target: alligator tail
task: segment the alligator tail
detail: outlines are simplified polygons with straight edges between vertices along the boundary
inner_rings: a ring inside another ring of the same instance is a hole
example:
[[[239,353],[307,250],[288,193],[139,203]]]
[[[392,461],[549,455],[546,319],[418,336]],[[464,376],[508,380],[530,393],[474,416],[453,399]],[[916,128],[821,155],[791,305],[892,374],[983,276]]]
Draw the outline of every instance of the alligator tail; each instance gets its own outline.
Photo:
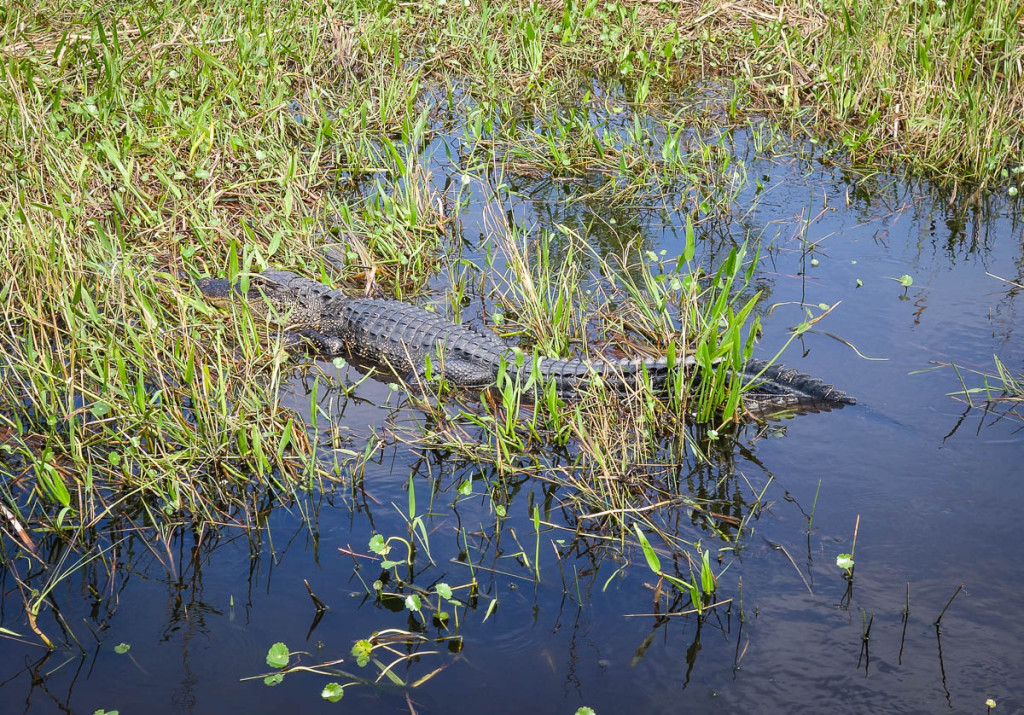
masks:
[[[763,413],[785,410],[805,412],[826,411],[857,403],[855,398],[816,377],[761,360],[752,359],[745,362],[737,373],[745,385],[753,383],[744,393],[745,405],[753,411]],[[560,392],[569,393],[577,390],[592,379],[596,373],[611,388],[621,390],[634,388],[641,375],[646,374],[654,391],[664,390],[671,371],[665,357],[655,358],[625,358],[617,360],[596,360],[592,362],[577,360],[561,360],[542,363],[547,378],[554,378]],[[692,356],[687,358],[688,365],[695,365]]]
[[[754,359],[746,361],[739,372],[745,383],[753,382],[753,386],[744,392],[744,396],[763,408],[794,408],[806,410],[825,410],[846,405],[856,405],[856,399],[823,380],[784,366]]]

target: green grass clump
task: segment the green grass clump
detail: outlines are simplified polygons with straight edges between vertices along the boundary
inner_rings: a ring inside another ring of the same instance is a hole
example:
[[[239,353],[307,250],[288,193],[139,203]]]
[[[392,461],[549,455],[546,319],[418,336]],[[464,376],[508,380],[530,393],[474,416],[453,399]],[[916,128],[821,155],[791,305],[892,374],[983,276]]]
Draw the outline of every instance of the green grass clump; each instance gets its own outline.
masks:
[[[688,223],[683,254],[674,258],[652,254],[637,262],[624,257],[619,265],[590,254],[581,237],[564,228],[560,235],[544,234],[527,242],[521,232],[507,225],[493,234],[508,270],[495,292],[502,308],[496,329],[521,343],[525,350],[499,374],[497,385],[477,404],[467,404],[457,411],[438,405],[415,442],[467,460],[490,464],[501,477],[528,472],[542,475],[556,473],[558,481],[571,486],[581,512],[611,512],[623,538],[631,538],[638,484],[642,502],[650,485],[697,454],[706,460],[707,445],[693,435],[694,425],[712,423],[724,437],[742,410],[741,396],[744,385],[730,372],[749,358],[759,321],[752,311],[760,294],[751,287],[754,260],[740,247],[712,274],[693,265],[696,236]],[[520,370],[542,357],[618,355],[684,356],[693,352],[700,370],[677,370],[665,395],[642,386],[619,392],[596,384],[570,399],[562,399],[552,385],[537,384]],[[590,275],[581,270],[586,257],[596,268]],[[645,518],[645,528],[657,528]]]
[[[813,2],[799,0],[785,3],[773,19],[737,6],[719,8],[718,21],[703,28],[704,37],[722,50],[720,60],[729,72],[738,71],[765,102],[754,100],[753,106],[781,107],[811,133],[823,132],[839,139],[847,152],[868,171],[880,162],[922,175],[991,186],[1005,181],[1003,172],[1024,164],[1024,16],[1020,3],[1009,0],[965,3],[925,0],[850,3],[827,0]]]
[[[1024,419],[1018,409],[1024,400],[1024,375],[1014,375],[999,358],[995,356],[994,361],[996,371],[994,374],[972,369],[968,369],[952,364],[946,365],[954,370],[962,386],[963,390],[952,395],[965,402],[971,407],[981,406],[988,411]],[[964,373],[974,374],[982,379],[982,387],[969,387]]]

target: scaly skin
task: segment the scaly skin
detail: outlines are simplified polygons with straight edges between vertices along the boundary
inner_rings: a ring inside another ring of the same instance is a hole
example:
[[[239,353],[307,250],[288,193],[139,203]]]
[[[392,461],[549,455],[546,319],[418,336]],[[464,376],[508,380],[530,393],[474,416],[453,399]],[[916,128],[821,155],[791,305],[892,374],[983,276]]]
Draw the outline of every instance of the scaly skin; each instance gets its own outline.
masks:
[[[508,370],[513,371],[517,354],[494,334],[456,324],[422,308],[395,300],[348,296],[323,284],[283,271],[267,271],[252,277],[245,296],[228,281],[206,278],[197,284],[209,302],[221,306],[243,299],[254,316],[281,325],[287,331],[312,343],[319,353],[327,355],[350,354],[374,364],[384,365],[400,374],[424,375],[428,355],[434,372],[457,386],[480,388],[494,384],[503,359]],[[811,376],[755,359],[744,363],[740,375],[745,382],[758,378],[758,384],[744,394],[748,405],[763,411],[768,409],[827,410],[856,403],[855,399]],[[626,389],[637,386],[646,374],[654,390],[664,390],[670,371],[666,357],[612,360],[542,359],[539,364],[543,384],[553,380],[559,393],[568,394],[587,386],[598,376],[613,388]],[[532,361],[527,357],[522,377],[528,377]],[[686,358],[686,366],[694,365],[693,357]]]

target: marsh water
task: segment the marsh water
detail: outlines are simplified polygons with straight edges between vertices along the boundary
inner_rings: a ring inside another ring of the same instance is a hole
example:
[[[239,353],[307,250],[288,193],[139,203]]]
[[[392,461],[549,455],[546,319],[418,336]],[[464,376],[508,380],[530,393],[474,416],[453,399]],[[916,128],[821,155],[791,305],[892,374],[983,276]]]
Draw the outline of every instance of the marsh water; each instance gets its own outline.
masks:
[[[1018,287],[1024,277],[1024,208],[1003,192],[973,195],[836,168],[817,145],[798,142],[783,151],[757,151],[756,127],[722,132],[719,142],[732,156],[739,184],[733,221],[699,231],[698,260],[712,267],[744,239],[761,245],[755,281],[764,292],[759,357],[772,357],[811,306],[840,305],[786,350],[783,363],[825,379],[859,398],[856,407],[747,427],[707,465],[692,458],[673,477],[681,493],[699,494],[725,516],[745,514],[758,501],[738,539],[724,545],[681,505],[665,507],[662,527],[724,553],[718,598],[732,601],[698,616],[654,614],[656,579],[634,547],[628,562],[590,537],[586,520],[566,509],[565,487],[527,475],[507,482],[498,516],[489,469],[411,445],[394,435],[423,417],[379,381],[368,380],[347,397],[335,388],[360,376],[350,368],[312,359],[314,370],[299,370],[279,399],[322,435],[324,468],[373,441],[376,448],[357,489],[346,479],[300,503],[266,501],[264,524],[199,532],[178,528],[165,542],[127,529],[113,573],[84,564],[51,594],[73,638],[51,653],[32,643],[12,581],[4,576],[2,625],[27,637],[0,641],[0,712],[250,712],[295,711],[569,713],[587,705],[599,712],[983,712],[990,697],[1002,713],[1024,710],[1019,516],[1024,510],[1024,423],[1003,406],[987,411],[948,394],[983,382],[972,370],[994,372],[997,355],[1014,374],[1024,370]],[[685,216],[671,196],[619,206],[591,196],[600,179],[565,181],[510,175],[509,217],[539,232],[571,225],[601,254],[619,253],[639,235],[639,252],[681,252]],[[378,601],[366,592],[381,570],[365,557],[372,534],[407,536],[410,482],[429,537],[430,555],[418,550],[413,579],[423,589],[447,582],[461,601],[447,629],[421,622],[400,600]],[[350,653],[353,642],[389,628],[422,634],[424,641],[395,648],[417,656],[398,663],[394,672],[409,683],[442,669],[418,688],[355,684],[336,705],[321,699],[322,686],[345,678],[295,671],[273,688],[262,683],[269,646],[282,641],[308,666],[345,658],[339,667],[372,679],[380,670],[359,670]],[[480,261],[486,202],[474,184],[461,220],[462,256]],[[436,186],[458,186],[462,173],[438,149],[459,139],[444,135],[425,149]],[[835,558],[851,550],[856,529],[855,576],[847,581]],[[42,559],[76,558],[55,542]],[[328,607],[318,618],[306,584]],[[476,577],[479,597],[458,589]],[[438,279],[433,298],[441,299],[447,286]],[[544,522],[535,530],[534,506]]]

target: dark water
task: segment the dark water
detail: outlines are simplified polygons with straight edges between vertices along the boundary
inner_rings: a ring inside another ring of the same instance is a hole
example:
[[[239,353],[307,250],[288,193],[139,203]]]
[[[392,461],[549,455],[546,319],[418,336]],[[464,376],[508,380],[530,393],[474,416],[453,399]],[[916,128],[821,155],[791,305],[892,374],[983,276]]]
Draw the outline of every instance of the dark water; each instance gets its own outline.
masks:
[[[763,242],[758,281],[767,293],[760,356],[770,357],[804,315],[802,305],[843,303],[783,356],[784,363],[833,382],[861,400],[857,407],[781,422],[764,438],[749,428],[724,466],[683,468],[679,488],[716,496],[721,510],[753,502],[762,489],[765,503],[725,562],[718,596],[734,600],[705,617],[653,618],[653,577],[636,553],[631,566],[561,526],[573,523],[562,490],[527,475],[509,481],[502,495],[508,514],[498,529],[487,486],[488,471],[394,442],[392,431],[421,415],[386,405],[388,387],[369,380],[349,400],[329,391],[333,383],[356,375],[320,362],[321,377],[296,377],[281,402],[308,416],[310,385],[318,380],[321,436],[334,429],[356,451],[373,431],[383,442],[365,473],[365,494],[341,479],[335,491],[273,509],[265,531],[177,532],[166,545],[128,535],[113,578],[86,566],[52,595],[83,648],[52,652],[6,639],[0,646],[0,712],[246,712],[367,710],[371,712],[571,712],[585,704],[600,712],[982,712],[990,696],[1004,713],[1023,710],[1019,676],[1024,670],[1018,515],[1024,511],[1024,422],[964,406],[946,394],[960,388],[950,368],[914,374],[938,361],[992,372],[995,354],[1016,374],[1024,370],[1024,340],[1017,329],[1017,290],[985,272],[1021,283],[1024,237],[1020,204],[988,195],[973,201],[885,178],[859,179],[810,160],[757,158],[742,132],[729,141],[751,180],[738,199],[736,222],[703,232],[700,257],[712,265],[748,235]],[[427,528],[433,564],[419,552],[413,582],[425,588],[442,581],[459,588],[476,576],[481,596],[456,609],[461,647],[437,640],[445,631],[364,597],[380,570],[339,550],[366,554],[372,533],[405,536],[410,474]],[[532,182],[511,178],[520,195],[509,207],[515,218],[542,229],[558,222],[585,228],[602,251],[614,251],[639,230],[652,250],[681,251],[683,217],[662,206],[605,207],[582,199],[585,184]],[[354,641],[388,628],[422,631],[428,640],[396,651],[420,655],[395,669],[407,681],[444,668],[420,688],[352,686],[339,705],[320,700],[320,689],[338,677],[293,672],[277,688],[240,679],[265,674],[268,646],[284,641],[308,666],[345,657],[344,669],[372,678],[348,653]],[[714,551],[728,546],[694,524],[691,513],[667,509],[661,522]],[[4,576],[3,626],[28,634],[12,580]],[[836,554],[849,551],[858,519],[855,580],[849,584],[835,564]],[[484,229],[477,203],[462,216],[469,245]],[[534,504],[542,515],[539,583],[534,579]],[[330,608],[318,623],[304,580]],[[439,184],[455,170],[440,163],[433,168]],[[908,291],[891,279],[907,273],[915,279]],[[871,361],[822,331],[841,336]],[[468,480],[473,494],[460,497],[458,486]],[[937,629],[935,620],[962,584]]]

